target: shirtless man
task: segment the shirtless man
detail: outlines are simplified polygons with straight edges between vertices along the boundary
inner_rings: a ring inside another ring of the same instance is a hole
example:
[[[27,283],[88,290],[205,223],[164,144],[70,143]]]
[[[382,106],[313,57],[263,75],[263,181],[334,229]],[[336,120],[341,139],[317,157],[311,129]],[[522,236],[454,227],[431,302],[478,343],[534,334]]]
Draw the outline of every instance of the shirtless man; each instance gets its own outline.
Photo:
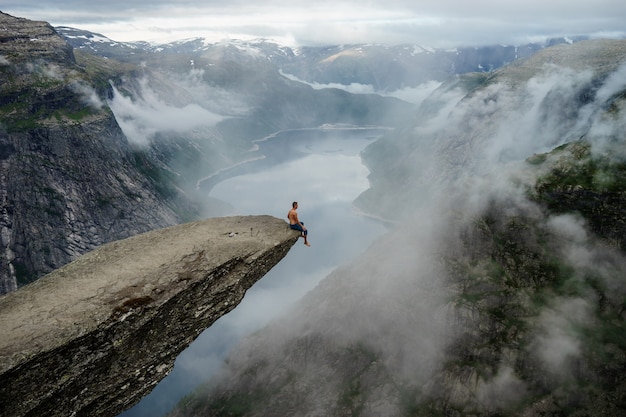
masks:
[[[304,244],[307,246],[312,246],[308,242],[307,238],[308,232],[303,222],[300,222],[298,216],[297,211],[298,205],[297,201],[292,203],[292,208],[289,212],[287,217],[288,217],[291,229],[297,230],[301,232],[301,235],[304,239]]]

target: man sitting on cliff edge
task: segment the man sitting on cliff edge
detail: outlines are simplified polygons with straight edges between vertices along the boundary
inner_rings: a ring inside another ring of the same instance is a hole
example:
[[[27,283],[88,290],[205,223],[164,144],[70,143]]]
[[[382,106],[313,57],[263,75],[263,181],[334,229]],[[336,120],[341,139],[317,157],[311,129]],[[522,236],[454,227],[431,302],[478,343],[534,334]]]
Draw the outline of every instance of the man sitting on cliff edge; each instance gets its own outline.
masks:
[[[288,217],[291,229],[297,230],[301,232],[301,235],[304,239],[304,244],[307,246],[312,246],[308,242],[307,237],[308,231],[304,225],[304,223],[299,220],[297,212],[298,202],[294,201],[291,209],[288,213]]]

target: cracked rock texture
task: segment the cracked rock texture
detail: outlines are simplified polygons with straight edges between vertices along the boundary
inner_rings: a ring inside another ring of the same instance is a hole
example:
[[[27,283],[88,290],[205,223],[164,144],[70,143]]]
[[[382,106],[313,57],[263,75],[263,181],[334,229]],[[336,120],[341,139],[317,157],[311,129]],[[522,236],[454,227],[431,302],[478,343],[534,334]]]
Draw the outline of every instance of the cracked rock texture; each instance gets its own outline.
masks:
[[[4,329],[0,343],[0,416],[114,416],[137,402],[169,372],[177,355],[218,318],[230,311],[241,301],[246,291],[284,257],[299,237],[284,221],[270,216],[245,216],[208,219],[160,229],[108,244],[86,254],[35,282],[0,298],[0,328]]]

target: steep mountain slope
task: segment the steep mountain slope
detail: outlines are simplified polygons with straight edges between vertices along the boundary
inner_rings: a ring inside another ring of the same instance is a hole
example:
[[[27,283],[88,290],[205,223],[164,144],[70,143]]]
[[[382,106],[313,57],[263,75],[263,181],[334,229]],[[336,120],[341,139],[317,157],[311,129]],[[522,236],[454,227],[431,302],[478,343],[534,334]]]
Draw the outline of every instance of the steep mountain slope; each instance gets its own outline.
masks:
[[[371,171],[372,186],[357,200],[357,205],[389,219],[399,219],[406,209],[410,210],[422,200],[421,195],[433,187],[439,187],[442,179],[459,178],[471,174],[483,174],[505,162],[523,159],[535,152],[546,152],[561,144],[577,140],[587,134],[594,120],[602,114],[614,115],[620,108],[614,108],[609,114],[605,110],[620,93],[610,90],[621,83],[622,66],[626,56],[622,41],[587,41],[568,46],[559,45],[542,51],[531,57],[489,74],[471,74],[446,82],[423,103],[416,117],[416,124],[373,144],[363,152],[363,157]],[[389,207],[382,204],[391,189],[397,198]],[[438,156],[437,160],[428,160],[434,155]]]
[[[119,127],[112,112],[98,93],[110,90],[106,80],[101,82],[77,64],[71,47],[46,23],[29,21],[0,13],[0,20],[4,29],[0,34],[0,101],[1,185],[2,241],[0,275],[0,293],[8,292],[66,263],[81,254],[105,242],[152,229],[177,223],[190,204],[174,186],[164,185],[157,176],[161,168],[130,144]],[[121,77],[129,71],[123,67],[110,69],[106,77]]]
[[[212,415],[227,416],[297,415],[372,416],[599,416],[623,414],[626,407],[624,304],[626,297],[623,202],[626,191],[624,176],[626,101],[626,41],[594,41],[547,49],[530,59],[486,76],[474,76],[447,83],[423,104],[412,125],[371,145],[364,155],[372,173],[372,189],[358,202],[369,211],[397,221],[399,227],[374,245],[356,262],[335,271],[286,315],[244,342],[228,359],[220,379],[211,381],[181,402],[172,416]]]

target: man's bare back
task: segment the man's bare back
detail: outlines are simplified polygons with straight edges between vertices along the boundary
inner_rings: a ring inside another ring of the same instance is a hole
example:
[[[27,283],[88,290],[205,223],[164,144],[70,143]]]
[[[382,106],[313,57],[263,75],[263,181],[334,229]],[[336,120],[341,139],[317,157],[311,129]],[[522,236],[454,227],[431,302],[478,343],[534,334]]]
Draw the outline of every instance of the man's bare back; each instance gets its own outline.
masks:
[[[298,217],[298,215],[295,208],[293,208],[289,211],[288,216],[288,218],[290,222],[290,225],[298,224],[300,223]]]

